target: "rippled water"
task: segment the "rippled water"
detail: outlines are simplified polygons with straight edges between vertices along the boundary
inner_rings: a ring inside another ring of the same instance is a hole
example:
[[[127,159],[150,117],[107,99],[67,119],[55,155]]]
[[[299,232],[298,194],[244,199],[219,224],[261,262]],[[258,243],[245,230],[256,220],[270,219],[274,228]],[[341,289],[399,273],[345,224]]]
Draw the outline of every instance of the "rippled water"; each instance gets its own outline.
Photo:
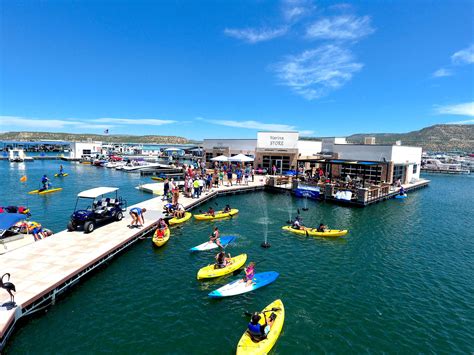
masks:
[[[474,238],[472,216],[474,208],[473,178],[469,176],[429,176],[432,181],[430,187],[411,193],[406,200],[391,200],[366,208],[350,208],[308,201],[309,212],[301,211],[306,225],[316,225],[322,221],[335,228],[349,228],[350,234],[344,238],[329,240],[284,233],[280,228],[288,219],[289,210],[303,207],[304,201],[280,194],[255,193],[218,198],[199,208],[229,203],[241,211],[234,219],[214,223],[192,221],[172,231],[172,240],[162,249],[153,249],[150,240],[141,241],[79,285],[46,313],[31,319],[16,331],[5,351],[12,353],[60,353],[83,352],[144,353],[232,353],[248,322],[242,312],[259,310],[277,298],[283,299],[287,313],[284,330],[274,350],[276,354],[373,352],[404,353],[467,353],[473,351],[474,270],[473,265]],[[276,270],[281,276],[275,283],[252,293],[221,300],[208,299],[207,293],[231,280],[233,276],[206,282],[196,281],[197,270],[212,261],[212,253],[189,254],[187,249],[205,240],[214,225],[218,225],[223,234],[239,235],[238,241],[227,249],[234,255],[246,252],[251,260],[262,261],[257,267],[258,271]],[[130,200],[136,201],[144,198],[132,187],[138,184],[139,178],[128,174],[74,164],[71,168],[73,185],[59,194],[34,202],[35,209],[42,207],[59,211],[57,215],[33,211],[59,228],[63,226],[74,198],[70,195],[82,189],[99,185],[106,179],[108,185],[120,185]],[[272,247],[261,249],[265,227]],[[16,184],[6,162],[7,184]],[[267,204],[268,219],[264,214],[260,203]]]

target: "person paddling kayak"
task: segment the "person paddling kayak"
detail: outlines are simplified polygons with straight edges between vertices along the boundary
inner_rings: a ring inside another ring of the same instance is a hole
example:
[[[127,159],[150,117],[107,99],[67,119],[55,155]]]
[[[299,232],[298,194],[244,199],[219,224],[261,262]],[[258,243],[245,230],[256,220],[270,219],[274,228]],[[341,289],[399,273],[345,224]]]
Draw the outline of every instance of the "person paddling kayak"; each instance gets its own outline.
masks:
[[[231,255],[229,254],[226,255],[225,251],[222,250],[216,255],[215,260],[216,258],[216,263],[214,266],[215,269],[225,268],[227,266],[232,263]]]
[[[208,215],[214,217],[215,217],[215,209],[214,211],[213,207],[210,207],[208,211],[207,210],[206,215]]]
[[[320,223],[319,227],[317,229],[318,232],[326,232],[329,228],[325,225],[322,223]]]
[[[292,224],[292,228],[294,229],[301,230],[299,229],[304,229],[304,228],[301,223],[302,221],[300,216],[298,214]]]
[[[231,208],[229,204],[227,204],[224,209],[223,212],[226,213],[231,212]]]
[[[265,324],[260,324],[261,317],[259,313],[255,312],[252,316],[250,321],[248,325],[248,332],[252,339],[258,342],[265,339],[270,331],[276,317],[276,314],[272,312],[268,320],[267,319],[264,311],[264,314]]]

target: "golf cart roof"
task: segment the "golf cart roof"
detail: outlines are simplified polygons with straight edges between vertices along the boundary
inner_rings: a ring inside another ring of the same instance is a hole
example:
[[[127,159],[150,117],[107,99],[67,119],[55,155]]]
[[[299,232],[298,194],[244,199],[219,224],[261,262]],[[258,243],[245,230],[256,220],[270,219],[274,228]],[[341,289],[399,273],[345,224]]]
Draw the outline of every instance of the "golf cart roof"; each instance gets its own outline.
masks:
[[[95,188],[83,191],[78,194],[78,197],[83,198],[92,198],[92,199],[105,194],[117,191],[120,188],[112,187],[99,187]]]

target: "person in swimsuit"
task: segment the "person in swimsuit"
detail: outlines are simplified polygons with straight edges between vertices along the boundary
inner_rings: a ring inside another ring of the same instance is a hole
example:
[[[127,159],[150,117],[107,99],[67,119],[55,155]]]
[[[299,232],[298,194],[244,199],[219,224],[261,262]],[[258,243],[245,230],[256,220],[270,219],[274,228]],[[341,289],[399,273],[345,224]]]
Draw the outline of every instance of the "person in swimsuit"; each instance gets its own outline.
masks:
[[[221,245],[219,232],[218,227],[215,227],[215,228],[210,237],[210,242],[217,244],[219,247],[223,249],[223,246]]]
[[[255,264],[254,262],[250,262],[248,266],[245,269],[245,277],[240,281],[242,282],[246,282],[246,286],[250,286],[252,284],[255,273]]]
[[[135,207],[129,210],[131,211],[129,212],[132,218],[132,221],[130,225],[130,229],[134,227],[134,225],[138,228],[143,227],[144,221],[144,217],[143,215],[146,211],[146,209],[144,208]]]
[[[317,227],[317,232],[324,232],[328,230],[328,227],[322,223],[321,222],[318,228]]]
[[[216,269],[224,268],[228,265],[232,263],[231,256],[232,255],[228,254],[226,255],[225,251],[222,250],[216,255],[215,260],[216,258],[216,263],[214,267]]]

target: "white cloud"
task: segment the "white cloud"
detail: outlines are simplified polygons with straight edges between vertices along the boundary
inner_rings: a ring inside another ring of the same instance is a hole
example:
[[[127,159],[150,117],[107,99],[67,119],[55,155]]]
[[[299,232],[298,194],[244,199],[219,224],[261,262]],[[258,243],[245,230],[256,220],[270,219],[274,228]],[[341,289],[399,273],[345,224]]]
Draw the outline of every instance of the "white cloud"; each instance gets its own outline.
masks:
[[[90,122],[73,120],[66,119],[62,120],[54,119],[47,119],[29,118],[13,116],[0,116],[0,120],[10,127],[14,127],[32,129],[60,129],[68,127],[80,127],[96,129],[101,129],[110,128],[110,125],[103,125],[91,124]]]
[[[197,120],[202,120],[206,122],[224,126],[230,127],[250,129],[258,130],[281,131],[295,131],[295,126],[283,124],[270,123],[266,123],[250,120],[243,121],[227,120],[215,120],[198,117]]]
[[[450,122],[446,124],[474,124],[474,119],[470,119],[470,120],[459,121],[455,122]]]
[[[306,31],[306,37],[313,39],[323,39],[346,40],[355,40],[373,33],[374,31],[370,24],[371,20],[369,16],[358,17],[353,15],[343,15],[334,17],[321,19],[309,26]]]
[[[299,134],[302,136],[310,136],[314,135],[315,132],[311,130],[303,130],[299,131]]]
[[[451,70],[443,68],[441,68],[437,70],[431,75],[436,78],[442,77],[446,77],[454,75],[453,74],[453,72]]]
[[[279,27],[281,28],[270,29],[266,28],[258,29],[249,28],[243,29],[230,29],[226,28],[223,32],[227,35],[244,41],[248,43],[254,44],[260,42],[266,41],[285,35],[289,29],[286,27]]]
[[[474,116],[474,102],[469,102],[467,103],[457,104],[453,105],[449,105],[437,107],[436,110],[438,114],[455,115],[470,116]]]
[[[282,6],[282,13],[285,20],[289,22],[294,22],[308,15],[313,11],[315,7],[310,0],[284,0]]]
[[[349,50],[333,45],[325,45],[312,50],[306,51],[297,56],[290,56],[286,60],[276,64],[274,68],[282,84],[290,87],[296,93],[309,100],[313,100],[324,96],[331,91],[340,88],[352,79],[353,74],[361,70],[363,64],[355,62],[352,54]]]
[[[119,126],[133,125],[152,126],[159,126],[161,125],[174,123],[177,121],[170,120],[148,119],[137,119],[115,118],[100,118],[89,120],[75,119],[71,118],[65,119],[50,119],[30,118],[14,116],[0,116],[0,120],[2,123],[2,130],[6,126],[13,127],[24,130],[28,129],[39,130],[56,130],[68,128],[78,130],[99,130],[108,129]]]
[[[175,123],[177,122],[173,120],[149,119],[140,119],[118,118],[100,118],[95,120],[97,122],[102,122],[115,124],[132,125],[132,124],[145,125],[158,126]]]
[[[474,63],[474,44],[466,48],[455,53],[451,56],[451,59],[454,64],[470,64]]]

